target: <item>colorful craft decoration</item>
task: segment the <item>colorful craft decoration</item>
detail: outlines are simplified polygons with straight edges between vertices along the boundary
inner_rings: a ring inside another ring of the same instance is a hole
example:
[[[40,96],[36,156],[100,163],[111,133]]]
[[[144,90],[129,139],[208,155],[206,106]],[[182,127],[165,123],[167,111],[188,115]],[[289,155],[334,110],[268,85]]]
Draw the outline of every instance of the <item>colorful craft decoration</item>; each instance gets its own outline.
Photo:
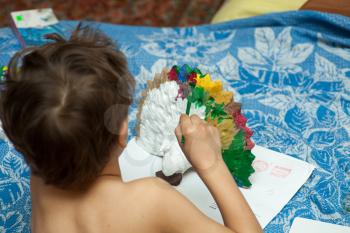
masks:
[[[1,66],[0,69],[0,81],[4,80],[7,72],[8,68],[7,66]]]
[[[246,126],[247,120],[241,112],[240,104],[233,101],[233,93],[224,90],[221,80],[212,80],[209,74],[204,74],[197,68],[192,68],[186,64],[182,66],[174,66],[169,70],[164,69],[161,74],[157,74],[153,80],[148,82],[148,88],[143,92],[137,115],[137,143],[148,152],[155,155],[163,157],[162,171],[156,174],[174,184],[178,184],[181,180],[182,176],[191,166],[182,152],[175,136],[174,131],[178,123],[180,115],[185,112],[187,115],[196,114],[219,130],[222,147],[222,156],[229,170],[239,185],[245,187],[250,187],[251,185],[249,178],[254,171],[252,164],[255,157],[250,150],[254,147],[254,143],[250,139],[253,133],[251,129]]]

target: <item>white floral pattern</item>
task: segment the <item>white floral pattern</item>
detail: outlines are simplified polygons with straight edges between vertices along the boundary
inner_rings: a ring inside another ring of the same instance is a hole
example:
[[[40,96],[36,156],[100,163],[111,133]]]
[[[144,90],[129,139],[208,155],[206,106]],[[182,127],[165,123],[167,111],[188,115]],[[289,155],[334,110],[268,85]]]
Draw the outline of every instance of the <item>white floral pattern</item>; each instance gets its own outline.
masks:
[[[280,72],[287,72],[296,73],[302,70],[298,65],[306,60],[312,52],[314,46],[310,43],[300,43],[293,46],[292,47],[291,27],[285,27],[276,38],[274,32],[271,28],[268,27],[264,28],[257,28],[255,31],[255,48],[249,47],[243,47],[238,49],[238,57],[244,64],[255,67],[259,67],[268,70]]]
[[[6,233],[23,232],[24,226],[27,224],[23,221],[23,217],[20,213],[12,211],[5,214],[6,215],[0,214],[0,232],[2,233]]]
[[[130,69],[137,80],[136,95],[137,100],[147,81],[164,67],[186,63],[197,66],[204,72],[209,72],[214,78],[223,80],[225,86],[235,92],[234,97],[243,103],[243,110],[248,119],[248,124],[254,131],[253,138],[257,144],[282,152],[309,162],[316,166],[314,173],[286,206],[265,228],[265,232],[288,232],[294,218],[298,216],[345,225],[350,225],[350,68],[350,39],[340,36],[350,32],[348,20],[344,17],[313,12],[288,12],[239,21],[233,21],[222,24],[187,28],[169,28],[165,29],[117,26],[108,24],[102,24],[98,26],[119,43],[121,48],[127,55]],[[6,140],[0,143],[0,232],[30,232],[29,222],[30,218],[29,173],[21,157]],[[1,47],[0,56],[0,63],[5,65],[9,58],[20,47],[9,29],[1,29],[0,34]],[[134,135],[136,101],[130,111],[130,138]],[[72,29],[77,22],[62,22],[60,26],[64,29]],[[319,25],[329,25],[324,28]]]
[[[165,58],[175,61],[181,61],[185,63],[190,63],[194,62],[199,63],[208,61],[208,56],[225,50],[230,47],[236,31],[231,30],[213,31],[206,34],[198,31],[194,26],[189,28],[162,29],[161,32],[156,32],[150,35],[144,36],[139,36],[142,42],[141,47],[147,51],[150,54],[158,57]]]

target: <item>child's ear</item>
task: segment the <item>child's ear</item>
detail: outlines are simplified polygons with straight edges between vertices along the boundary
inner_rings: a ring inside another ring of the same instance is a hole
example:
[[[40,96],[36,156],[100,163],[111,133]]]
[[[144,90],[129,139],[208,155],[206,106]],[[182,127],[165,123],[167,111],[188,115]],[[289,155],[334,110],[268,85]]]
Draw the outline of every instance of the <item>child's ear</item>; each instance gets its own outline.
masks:
[[[121,148],[125,148],[127,144],[128,132],[128,119],[125,119],[122,123],[120,127],[118,138],[118,144]]]

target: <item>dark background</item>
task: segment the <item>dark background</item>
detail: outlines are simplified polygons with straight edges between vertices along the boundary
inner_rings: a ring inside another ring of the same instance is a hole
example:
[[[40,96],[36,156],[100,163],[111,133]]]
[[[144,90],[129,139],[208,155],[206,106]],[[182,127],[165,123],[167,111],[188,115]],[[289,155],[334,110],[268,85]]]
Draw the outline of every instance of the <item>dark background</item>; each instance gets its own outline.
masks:
[[[0,10],[0,27],[9,26],[9,13],[12,11],[52,7],[58,19],[89,20],[119,24],[157,26],[188,26],[209,23],[215,14],[226,0],[0,0],[1,7]],[[334,13],[350,16],[350,0],[308,0],[300,9],[313,10]]]
[[[65,19],[80,20],[90,20],[121,24],[137,25],[160,26],[185,26],[209,23],[214,15],[220,7],[224,0],[0,0],[1,5],[0,12],[0,27],[9,26],[9,13],[12,11],[51,7],[59,20]]]

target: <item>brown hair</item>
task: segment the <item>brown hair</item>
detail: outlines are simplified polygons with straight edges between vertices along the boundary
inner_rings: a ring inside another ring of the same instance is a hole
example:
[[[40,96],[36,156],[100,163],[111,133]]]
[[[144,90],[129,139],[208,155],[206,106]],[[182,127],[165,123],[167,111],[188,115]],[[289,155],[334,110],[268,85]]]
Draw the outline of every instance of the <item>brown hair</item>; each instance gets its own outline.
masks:
[[[68,41],[56,34],[46,35],[55,42],[41,46],[25,49],[14,55],[9,64],[8,73],[1,92],[0,109],[0,115],[5,133],[12,142],[17,150],[21,152],[31,169],[32,173],[40,177],[48,184],[63,188],[83,187],[91,183],[100,173],[109,160],[112,152],[116,145],[118,128],[127,117],[128,108],[131,103],[134,86],[134,80],[128,69],[126,60],[122,52],[117,49],[112,41],[101,32],[87,27],[78,26]],[[105,124],[105,112],[109,114],[109,121],[114,122],[107,127],[113,127],[117,129],[108,129]],[[113,106],[114,111],[108,111]]]

